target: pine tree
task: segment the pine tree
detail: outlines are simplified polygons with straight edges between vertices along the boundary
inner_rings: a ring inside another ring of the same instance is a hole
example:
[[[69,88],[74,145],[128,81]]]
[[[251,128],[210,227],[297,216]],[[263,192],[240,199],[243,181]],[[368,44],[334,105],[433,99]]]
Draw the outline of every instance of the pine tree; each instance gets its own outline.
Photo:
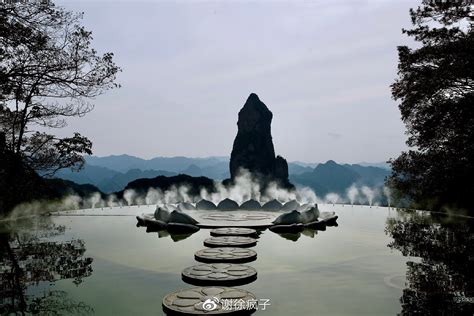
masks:
[[[391,160],[393,173],[387,181],[399,197],[407,197],[417,207],[437,209],[448,206],[466,207],[472,203],[470,194],[474,191],[474,57],[473,6],[466,1],[425,1],[423,5],[410,11],[413,29],[402,31],[418,43],[414,49],[404,46],[398,47],[399,62],[398,69],[398,77],[392,85],[393,98],[398,101],[402,119],[406,126],[410,150],[402,153],[398,158]]]

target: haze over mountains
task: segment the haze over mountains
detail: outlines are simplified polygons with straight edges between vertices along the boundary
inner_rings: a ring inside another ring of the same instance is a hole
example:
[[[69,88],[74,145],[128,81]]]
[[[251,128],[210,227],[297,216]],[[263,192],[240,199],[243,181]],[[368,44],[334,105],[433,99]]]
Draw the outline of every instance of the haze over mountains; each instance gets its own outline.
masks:
[[[127,155],[115,155],[102,157],[87,156],[84,169],[79,172],[73,172],[69,170],[61,170],[57,173],[57,177],[80,184],[92,184],[98,187],[104,193],[116,192],[124,189],[128,183],[138,179],[154,178],[160,176],[174,176],[180,174],[185,174],[196,177],[201,176],[216,180],[222,180],[230,177],[229,168],[229,157],[190,158],[186,157],[157,157],[149,160]],[[365,185],[372,187],[382,187],[385,178],[391,171],[387,168],[378,167],[387,165],[383,163],[339,164],[333,161],[329,161],[325,163],[312,163],[292,162],[288,163],[289,169],[290,181],[296,185],[303,185],[312,188],[320,197],[330,192],[342,194],[353,184],[360,186]]]
[[[245,169],[253,176],[260,190],[265,190],[269,184],[276,184],[281,188],[294,190],[296,186],[305,186],[313,189],[317,196],[324,196],[331,192],[344,196],[352,185],[372,187],[377,190],[383,186],[385,178],[389,175],[390,170],[378,167],[386,165],[380,164],[376,167],[368,164],[338,164],[331,160],[321,164],[314,163],[292,162],[288,163],[286,159],[276,154],[272,138],[271,129],[273,114],[255,93],[251,93],[238,114],[237,125],[238,129],[230,157],[217,157],[197,158],[181,157],[156,157],[149,160],[127,155],[115,155],[103,157],[91,156],[85,157],[85,168],[77,173],[67,170],[61,170],[56,176],[80,184],[91,184],[96,186],[104,193],[121,193],[130,183],[135,182],[133,188],[143,190],[157,187],[167,187],[173,183],[177,185],[179,180],[186,180],[190,186],[193,181],[199,186],[204,183],[222,182],[224,186],[232,185],[239,175],[241,169]]]

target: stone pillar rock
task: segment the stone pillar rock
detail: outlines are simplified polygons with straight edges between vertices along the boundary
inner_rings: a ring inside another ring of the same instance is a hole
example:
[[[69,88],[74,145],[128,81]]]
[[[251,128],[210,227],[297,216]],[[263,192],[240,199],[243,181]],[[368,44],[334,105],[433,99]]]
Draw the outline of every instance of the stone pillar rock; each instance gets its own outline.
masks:
[[[275,152],[272,140],[271,129],[272,113],[256,94],[251,93],[238,115],[238,132],[233,145],[230,162],[230,168],[231,180],[235,179],[238,174],[240,168],[248,170],[254,176],[265,181],[276,181],[286,186],[289,186],[288,173],[288,165],[285,159],[281,156],[275,157]]]

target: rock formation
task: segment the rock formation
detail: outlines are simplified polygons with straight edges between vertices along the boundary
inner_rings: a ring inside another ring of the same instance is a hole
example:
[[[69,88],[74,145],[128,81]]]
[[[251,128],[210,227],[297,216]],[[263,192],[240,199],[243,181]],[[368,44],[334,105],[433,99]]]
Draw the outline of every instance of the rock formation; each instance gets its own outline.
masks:
[[[278,200],[274,199],[266,203],[262,206],[262,209],[267,210],[273,211],[277,211],[281,210],[282,206],[283,206]]]
[[[237,210],[239,207],[239,205],[234,201],[228,198],[227,198],[223,200],[217,205],[217,209],[219,210],[230,211]]]
[[[239,169],[244,168],[265,182],[272,181],[276,181],[286,187],[291,186],[288,179],[288,165],[285,159],[281,156],[275,157],[275,153],[271,133],[271,129],[272,113],[256,94],[251,93],[238,116],[238,132],[233,145],[230,162],[230,169],[231,179],[234,179],[238,175]]]
[[[196,204],[196,209],[203,210],[216,210],[217,208],[217,207],[213,202],[203,199]]]
[[[259,210],[262,208],[261,204],[257,201],[253,199],[251,199],[241,204],[239,208],[243,210]]]

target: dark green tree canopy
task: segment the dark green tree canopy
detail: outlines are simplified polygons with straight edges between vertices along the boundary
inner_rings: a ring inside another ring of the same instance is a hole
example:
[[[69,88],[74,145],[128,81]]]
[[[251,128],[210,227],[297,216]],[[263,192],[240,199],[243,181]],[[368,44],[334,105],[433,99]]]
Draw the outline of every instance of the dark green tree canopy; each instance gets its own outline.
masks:
[[[464,205],[473,188],[474,164],[474,40],[473,25],[474,21],[473,6],[461,1],[432,1],[410,12],[413,28],[402,31],[419,43],[415,49],[404,46],[398,47],[399,58],[398,77],[392,86],[392,93],[395,100],[400,101],[400,108],[402,119],[406,126],[408,138],[407,143],[412,149],[391,161],[393,170],[389,182],[399,195],[406,196],[421,206],[439,206],[446,204]]]
[[[44,173],[53,173],[63,167],[80,167],[83,163],[82,155],[91,153],[91,141],[77,133],[67,138],[60,138],[46,132],[50,129],[65,127],[67,117],[80,117],[92,110],[91,99],[112,88],[118,87],[115,81],[120,68],[115,65],[112,52],[100,55],[91,47],[92,34],[81,25],[82,14],[72,13],[51,3],[44,5],[33,2],[0,5],[0,131],[6,135],[7,148],[21,157],[31,168]]]

